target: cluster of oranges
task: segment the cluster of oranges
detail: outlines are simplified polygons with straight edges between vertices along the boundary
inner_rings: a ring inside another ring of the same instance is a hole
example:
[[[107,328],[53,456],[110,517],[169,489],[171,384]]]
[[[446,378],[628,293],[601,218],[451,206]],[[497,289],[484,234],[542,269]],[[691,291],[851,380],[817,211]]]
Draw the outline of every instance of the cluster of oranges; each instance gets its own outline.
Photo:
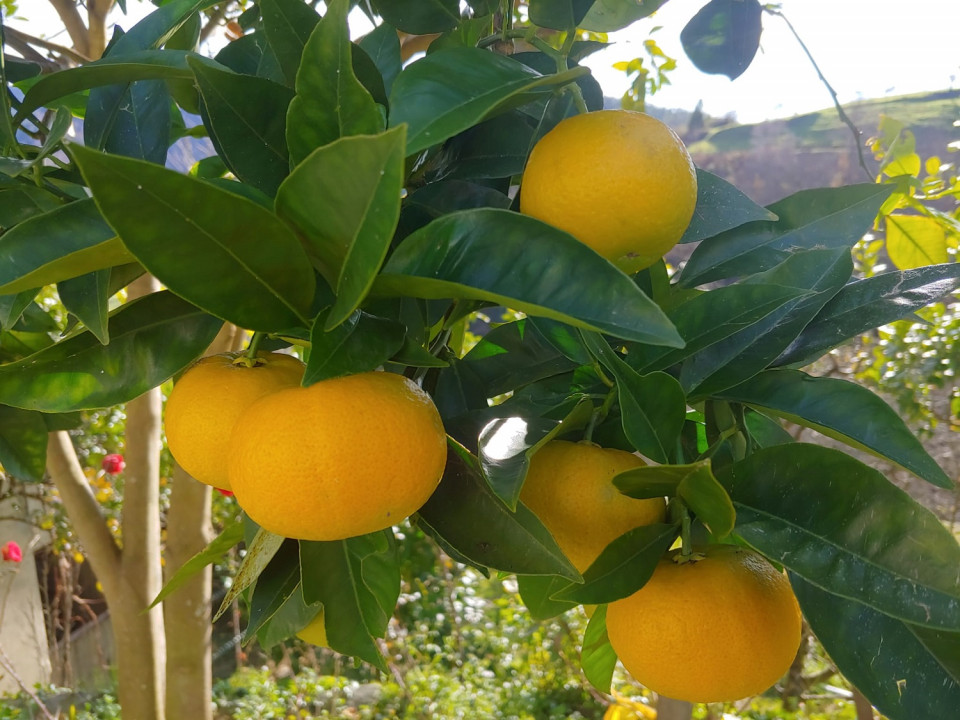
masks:
[[[439,414],[429,396],[406,377],[385,372],[367,372],[301,386],[305,366],[294,356],[261,352],[254,357],[227,354],[206,358],[187,371],[172,392],[166,408],[166,433],[171,452],[184,469],[200,481],[234,493],[240,506],[262,527],[279,535],[308,540],[338,540],[390,527],[419,509],[438,485],[446,460],[446,438]],[[785,574],[748,549],[725,544],[665,556],[646,585],[630,597],[608,604],[606,620],[609,639],[625,667],[643,684],[667,696],[699,702],[731,700],[764,691],[790,667],[800,643],[801,615]],[[524,174],[520,210],[569,233],[622,269],[631,273],[655,263],[677,243],[691,220],[697,196],[696,169],[673,130],[643,113],[606,110],[565,119],[535,146]],[[665,521],[665,499],[636,500],[620,494],[611,481],[616,474],[644,464],[636,455],[587,443],[552,441],[534,455],[520,498],[541,519],[574,565],[583,573],[612,540],[636,527]],[[323,612],[300,635],[313,643],[326,644]]]

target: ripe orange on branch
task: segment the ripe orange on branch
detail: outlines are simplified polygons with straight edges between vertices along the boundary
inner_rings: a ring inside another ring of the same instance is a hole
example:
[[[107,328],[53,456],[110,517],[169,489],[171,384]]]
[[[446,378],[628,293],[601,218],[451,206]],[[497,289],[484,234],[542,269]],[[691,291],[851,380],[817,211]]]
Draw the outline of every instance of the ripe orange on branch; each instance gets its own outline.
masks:
[[[239,353],[227,353],[203,358],[186,371],[174,387],[166,403],[164,422],[168,445],[171,453],[184,470],[200,482],[222,489],[231,489],[227,475],[227,448],[234,424],[244,409],[260,397],[281,389],[299,386],[304,372],[304,364],[295,357],[281,353],[259,352],[256,365],[250,366],[241,361],[236,363]]]
[[[248,407],[236,425],[229,444],[229,479],[238,503],[263,529],[292,538],[322,541],[339,540],[380,530],[398,523],[421,507],[432,494],[442,475],[446,458],[446,436],[438,411],[427,393],[403,376],[385,372],[369,372],[320,381],[308,387],[287,388],[264,397]]]
[[[606,619],[608,637],[622,664],[636,680],[661,695],[691,702],[717,702],[732,701],[764,692],[785,674],[797,654],[801,637],[801,614],[787,577],[757,553],[738,546],[719,545],[702,548],[702,559],[677,564],[678,550],[661,560],[649,581],[633,595],[608,605]]]
[[[536,144],[531,153],[523,175],[520,202],[521,211],[569,233],[621,268],[633,272],[655,263],[679,241],[691,220],[697,199],[696,169],[683,143],[672,129],[649,115],[628,110],[606,110],[573,116],[562,121]]]

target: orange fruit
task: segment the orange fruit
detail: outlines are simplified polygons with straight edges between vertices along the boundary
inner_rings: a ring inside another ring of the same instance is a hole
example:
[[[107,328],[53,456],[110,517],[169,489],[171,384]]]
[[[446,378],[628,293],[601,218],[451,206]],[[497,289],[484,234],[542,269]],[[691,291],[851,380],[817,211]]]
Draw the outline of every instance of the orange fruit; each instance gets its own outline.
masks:
[[[700,549],[703,559],[677,564],[678,550],[661,560],[649,581],[637,593],[608,605],[606,621],[609,640],[625,668],[639,682],[661,695],[691,702],[719,702],[732,701],[764,692],[785,674],[797,654],[801,637],[801,612],[786,575],[750,549],[730,545],[715,545]]]
[[[324,647],[328,646],[328,641],[325,626],[325,614],[322,608],[315,618],[304,628],[295,634],[297,637],[304,641],[317,646]]]
[[[278,390],[300,385],[305,365],[298,359],[288,354],[261,352],[257,354],[258,363],[251,368],[242,362],[234,362],[241,353],[226,353],[203,358],[188,369],[174,386],[165,406],[164,423],[168,446],[172,455],[184,470],[200,482],[222,489],[230,490],[227,472],[227,455],[229,439],[235,422],[245,408],[260,397]]]
[[[633,528],[662,521],[665,515],[665,501],[661,498],[638,500],[622,494],[612,483],[612,478],[619,473],[645,464],[639,457],[617,449],[601,448],[594,445],[556,440],[548,443],[533,455],[521,493],[521,501],[537,515],[551,533],[564,553],[581,573],[588,568],[610,542]]]
[[[427,393],[403,376],[385,372],[367,372],[318,382],[308,387],[287,388],[264,397],[249,406],[238,421],[230,439],[229,479],[238,504],[264,529],[287,537],[321,541],[338,540],[373,532],[398,523],[421,507],[434,491],[443,473],[446,456],[446,436],[438,411]]]
[[[649,115],[628,110],[606,110],[573,116],[562,121],[537,143],[530,154],[522,180],[520,210],[569,233],[604,257],[630,272],[652,265],[676,244],[690,223],[696,203],[697,185],[695,166],[681,140],[672,129]]]

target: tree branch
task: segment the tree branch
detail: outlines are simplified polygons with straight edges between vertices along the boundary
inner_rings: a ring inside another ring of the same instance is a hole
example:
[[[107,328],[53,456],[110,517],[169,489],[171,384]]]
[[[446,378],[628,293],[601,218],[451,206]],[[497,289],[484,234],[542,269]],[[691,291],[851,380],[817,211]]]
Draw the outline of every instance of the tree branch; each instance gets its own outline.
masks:
[[[60,18],[76,50],[81,54],[87,57],[91,57],[88,32],[74,0],[49,0]]]
[[[96,575],[106,589],[112,591],[118,588],[120,569],[120,550],[107,526],[99,505],[81,468],[72,441],[66,431],[57,431],[49,434],[47,453],[47,468],[63,502],[70,520],[77,532]]]
[[[25,55],[25,59],[37,62],[49,63],[50,61],[31,48],[40,47],[64,56],[78,63],[90,62],[90,58],[74,50],[28,34],[7,26],[4,31],[8,43],[19,51],[30,53],[30,58]]]

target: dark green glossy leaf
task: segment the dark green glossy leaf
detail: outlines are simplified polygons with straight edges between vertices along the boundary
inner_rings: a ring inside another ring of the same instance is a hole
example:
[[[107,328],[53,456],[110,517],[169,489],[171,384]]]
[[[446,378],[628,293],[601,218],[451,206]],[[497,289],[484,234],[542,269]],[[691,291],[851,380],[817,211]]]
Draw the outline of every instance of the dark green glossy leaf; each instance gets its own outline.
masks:
[[[792,307],[810,293],[806,289],[775,284],[733,284],[698,294],[666,312],[686,344],[680,350],[641,344],[631,344],[626,362],[639,371],[645,371],[665,369],[735,334],[748,335],[750,327],[757,324],[763,325],[770,315],[787,307]]]
[[[561,421],[542,418],[526,418],[510,416],[493,420],[483,428],[478,438],[480,467],[495,495],[503,501],[511,510],[516,511],[522,487],[529,465],[530,459],[535,452],[560,434],[585,427],[593,411],[593,404],[588,400],[583,400]]]
[[[111,316],[109,321],[110,345],[103,346],[91,332],[73,336],[22,360],[0,366],[0,403],[46,412],[59,412],[106,407],[128,401],[167,380],[199,357],[219,331],[222,322],[166,291],[152,294],[124,305]]]
[[[713,74],[724,74],[732,80],[740,76],[752,62],[760,44],[762,8],[758,0],[709,0],[683,29],[680,36],[685,52],[696,67],[703,72]]]
[[[576,606],[575,602],[568,600],[554,600],[552,595],[570,585],[570,580],[556,576],[539,576],[517,575],[518,588],[521,599],[533,619],[539,621],[547,620],[557,616]]]
[[[292,162],[298,164],[317,148],[328,144],[344,136],[379,133],[383,128],[381,116],[372,97],[359,81],[354,73],[351,57],[352,51],[346,19],[350,4],[349,0],[335,0],[328,7],[327,13],[314,29],[303,51],[303,57],[296,79],[296,96],[290,105],[287,120],[287,141]]]
[[[495,112],[530,101],[538,94],[553,92],[554,86],[569,83],[589,71],[585,68],[576,68],[553,75],[542,75],[511,58],[475,48],[454,47],[433,52],[409,66],[395,79],[390,100],[390,126],[408,123],[408,155],[412,155],[441,142],[471,127]]]
[[[3,60],[4,68],[4,81],[14,84],[37,76],[42,72],[42,67],[37,63],[26,61],[21,58],[4,54]]]
[[[584,573],[582,585],[573,585],[559,593],[557,597],[587,604],[596,604],[612,602],[629,596],[641,588],[650,579],[657,565],[679,534],[679,526],[658,523],[632,529],[611,542]]]
[[[387,253],[399,216],[404,170],[404,145],[405,129],[401,127],[378,135],[345,137],[315,151],[291,173],[278,192],[276,203],[277,213],[292,224],[301,234],[311,258],[337,292],[336,302],[325,323],[326,328],[332,328],[350,316],[366,296]]]
[[[891,720],[917,720],[921,718],[947,718],[952,716],[960,705],[960,686],[954,665],[944,658],[943,649],[928,641],[930,631],[883,614],[868,606],[840,594],[830,593],[795,575],[791,575],[791,582],[804,614],[820,642],[846,678],[860,690],[883,715]],[[948,650],[955,657],[960,638],[954,633]]]
[[[682,388],[675,378],[662,371],[641,375],[635,371],[614,351],[603,337],[592,333],[582,333],[587,348],[613,376],[615,380],[624,433],[634,447],[642,454],[659,463],[669,463],[674,457],[686,414],[686,399]]]
[[[687,358],[681,367],[680,382],[691,395],[705,396],[714,394],[745,381],[770,365],[813,318],[828,300],[836,294],[851,277],[853,266],[849,251],[844,248],[799,251],[792,254],[780,265],[771,270],[748,278],[747,284],[782,285],[804,290],[810,293],[782,305],[760,321]]]
[[[257,640],[261,647],[268,650],[277,644],[290,638],[305,628],[316,618],[323,606],[318,603],[308,604],[303,600],[302,585],[298,583],[296,590],[289,596],[272,616],[261,625],[256,634]]]
[[[246,553],[220,606],[213,618],[214,622],[225,612],[240,595],[244,591],[254,583],[282,546],[286,538],[272,533],[256,526],[255,536],[246,543]]]
[[[696,470],[698,463],[675,465],[655,465],[633,468],[617,474],[612,481],[621,493],[636,499],[645,499],[676,495],[678,486],[683,479]]]
[[[378,292],[433,298],[459,297],[488,300],[535,315],[546,316],[584,329],[604,331],[618,337],[677,347],[683,343],[661,310],[615,267],[569,235],[535,219],[504,210],[485,208],[455,213],[439,218],[406,238],[393,253],[377,281]]]
[[[227,44],[215,57],[216,62],[238,73],[265,78],[278,83],[284,83],[285,79],[275,54],[267,39],[265,31],[257,30]]]
[[[593,5],[580,24],[581,28],[595,32],[610,32],[622,29],[643,18],[651,15],[668,0],[595,0]]]
[[[795,441],[792,435],[777,421],[759,412],[748,409],[744,413],[744,425],[752,441],[759,447],[769,447],[775,445],[791,443]]]
[[[813,361],[834,347],[869,330],[907,317],[917,310],[936,302],[960,286],[960,263],[953,262],[901,271],[890,272],[850,282],[830,301],[776,361],[777,365],[802,365]]]
[[[110,156],[73,145],[72,152],[92,190],[101,211],[139,261],[167,287],[205,309],[244,328],[271,332],[301,324],[310,307],[316,281],[307,257],[293,233],[273,214],[252,202],[196,179],[140,161]]]
[[[0,161],[6,166],[16,162],[16,168],[3,167],[4,173],[11,177],[16,177],[35,167],[43,167],[45,158],[59,148],[62,140],[72,125],[73,116],[69,109],[64,106],[60,106],[56,110],[53,121],[48,124],[49,132],[46,136],[40,149],[33,155],[29,161],[16,161],[11,158],[2,158]]]
[[[61,205],[60,201],[53,194],[32,185],[24,185],[0,188],[0,228],[7,230],[32,217],[55,209]]]
[[[505,178],[522,173],[535,137],[536,129],[531,123],[529,117],[520,111],[513,111],[498,115],[480,123],[449,139],[443,147],[445,177],[477,179]]]
[[[51,284],[96,270],[130,262],[133,257],[100,214],[92,199],[73,202],[24,221],[0,237],[0,294],[13,294]]]
[[[693,217],[679,243],[692,243],[711,237],[753,221],[774,221],[778,218],[774,213],[756,204],[733,185],[719,177],[697,167],[697,199]]]
[[[713,536],[718,539],[723,539],[733,530],[736,518],[736,512],[726,491],[719,483],[712,472],[709,462],[697,463],[693,470],[682,479],[677,487],[677,494],[703,524],[707,526]]]
[[[555,320],[541,317],[532,317],[527,320],[535,330],[551,345],[563,355],[578,365],[588,364],[592,362],[592,357],[584,346],[582,336],[577,329]]]
[[[395,28],[387,22],[383,22],[372,31],[360,39],[358,44],[368,55],[376,67],[381,77],[385,92],[389,96],[393,82],[402,69],[402,64],[399,38]]]
[[[529,16],[532,23],[539,26],[559,30],[568,30],[576,28],[581,22],[593,4],[595,0],[529,0]]]
[[[463,359],[471,365],[471,369],[482,382],[482,386],[487,397],[493,397],[518,388],[526,384],[571,370],[576,365],[551,346],[528,317],[518,321],[501,325],[488,332]]]
[[[72,314],[105,345],[109,342],[109,329],[108,325],[109,313],[108,301],[111,296],[111,268],[105,268],[57,283],[58,295],[65,308]]]
[[[788,258],[791,252],[806,248],[851,248],[871,225],[880,207],[892,191],[891,185],[861,184],[841,187],[801,191],[770,206],[769,210],[779,216],[776,222],[758,221],[748,223],[705,240],[699,244],[680,273],[679,282],[685,288],[731,277],[749,275],[773,268]]]
[[[26,309],[33,301],[39,292],[39,288],[34,288],[15,294],[8,294],[0,295],[0,329],[10,329],[14,327]]]
[[[305,603],[323,603],[325,615],[325,624],[330,647],[338,652],[360,658],[386,671],[386,665],[375,639],[383,637],[400,592],[400,569],[395,540],[390,529],[380,532],[333,542],[300,542],[300,549],[303,596]]]
[[[550,534],[534,514],[520,502],[514,513],[496,497],[481,474],[478,461],[456,442],[448,441],[449,450],[446,470],[438,488],[419,512],[419,522],[425,524],[461,554],[479,565],[507,572],[529,575],[556,575],[576,581],[581,576],[563,554]]]
[[[404,342],[405,328],[398,322],[356,310],[345,322],[328,331],[323,330],[329,310],[324,310],[314,321],[310,339],[311,349],[302,383],[305,387],[317,382],[350,374],[371,371],[382,365],[400,349]]]
[[[269,80],[219,70],[191,60],[190,65],[194,72],[203,101],[203,119],[219,155],[228,167],[240,180],[272,196],[288,173],[289,160],[286,142],[286,110],[293,97],[293,91]]]
[[[285,539],[279,548],[258,576],[249,600],[249,617],[244,633],[246,641],[252,640],[262,626],[274,616],[280,608],[300,590],[300,570],[299,545],[297,540]]]
[[[954,483],[929,454],[895,410],[867,388],[841,379],[814,377],[799,371],[783,369],[766,371],[720,394],[723,398],[751,405],[795,423],[808,427],[860,449],[890,460],[939,487],[952,488]]]
[[[46,468],[46,455],[48,431],[41,414],[37,412],[0,405],[0,463],[7,472],[22,480],[39,482],[43,479]]]
[[[293,87],[300,67],[303,50],[312,32],[320,20],[320,16],[310,5],[302,0],[261,0],[258,4],[260,9],[264,31],[289,86]]]
[[[227,524],[217,537],[212,540],[205,548],[193,556],[174,572],[149,607],[154,607],[159,603],[206,567],[224,558],[228,552],[242,540],[244,535],[244,526],[242,522],[237,521]]]
[[[581,652],[581,667],[588,681],[596,688],[604,693],[610,693],[613,675],[617,661],[617,656],[610,643],[607,633],[605,618],[607,607],[603,605],[595,609],[585,631]]]
[[[960,546],[935,516],[879,473],[842,452],[810,444],[796,443],[761,449],[742,461],[718,472],[718,478],[727,490],[737,511],[737,533],[749,544],[821,589],[863,603],[876,611],[920,625],[951,630],[960,627],[960,583],[956,572],[960,564]]]
[[[373,0],[373,6],[386,22],[398,29],[414,35],[443,32],[454,28],[460,20],[458,0]]]

